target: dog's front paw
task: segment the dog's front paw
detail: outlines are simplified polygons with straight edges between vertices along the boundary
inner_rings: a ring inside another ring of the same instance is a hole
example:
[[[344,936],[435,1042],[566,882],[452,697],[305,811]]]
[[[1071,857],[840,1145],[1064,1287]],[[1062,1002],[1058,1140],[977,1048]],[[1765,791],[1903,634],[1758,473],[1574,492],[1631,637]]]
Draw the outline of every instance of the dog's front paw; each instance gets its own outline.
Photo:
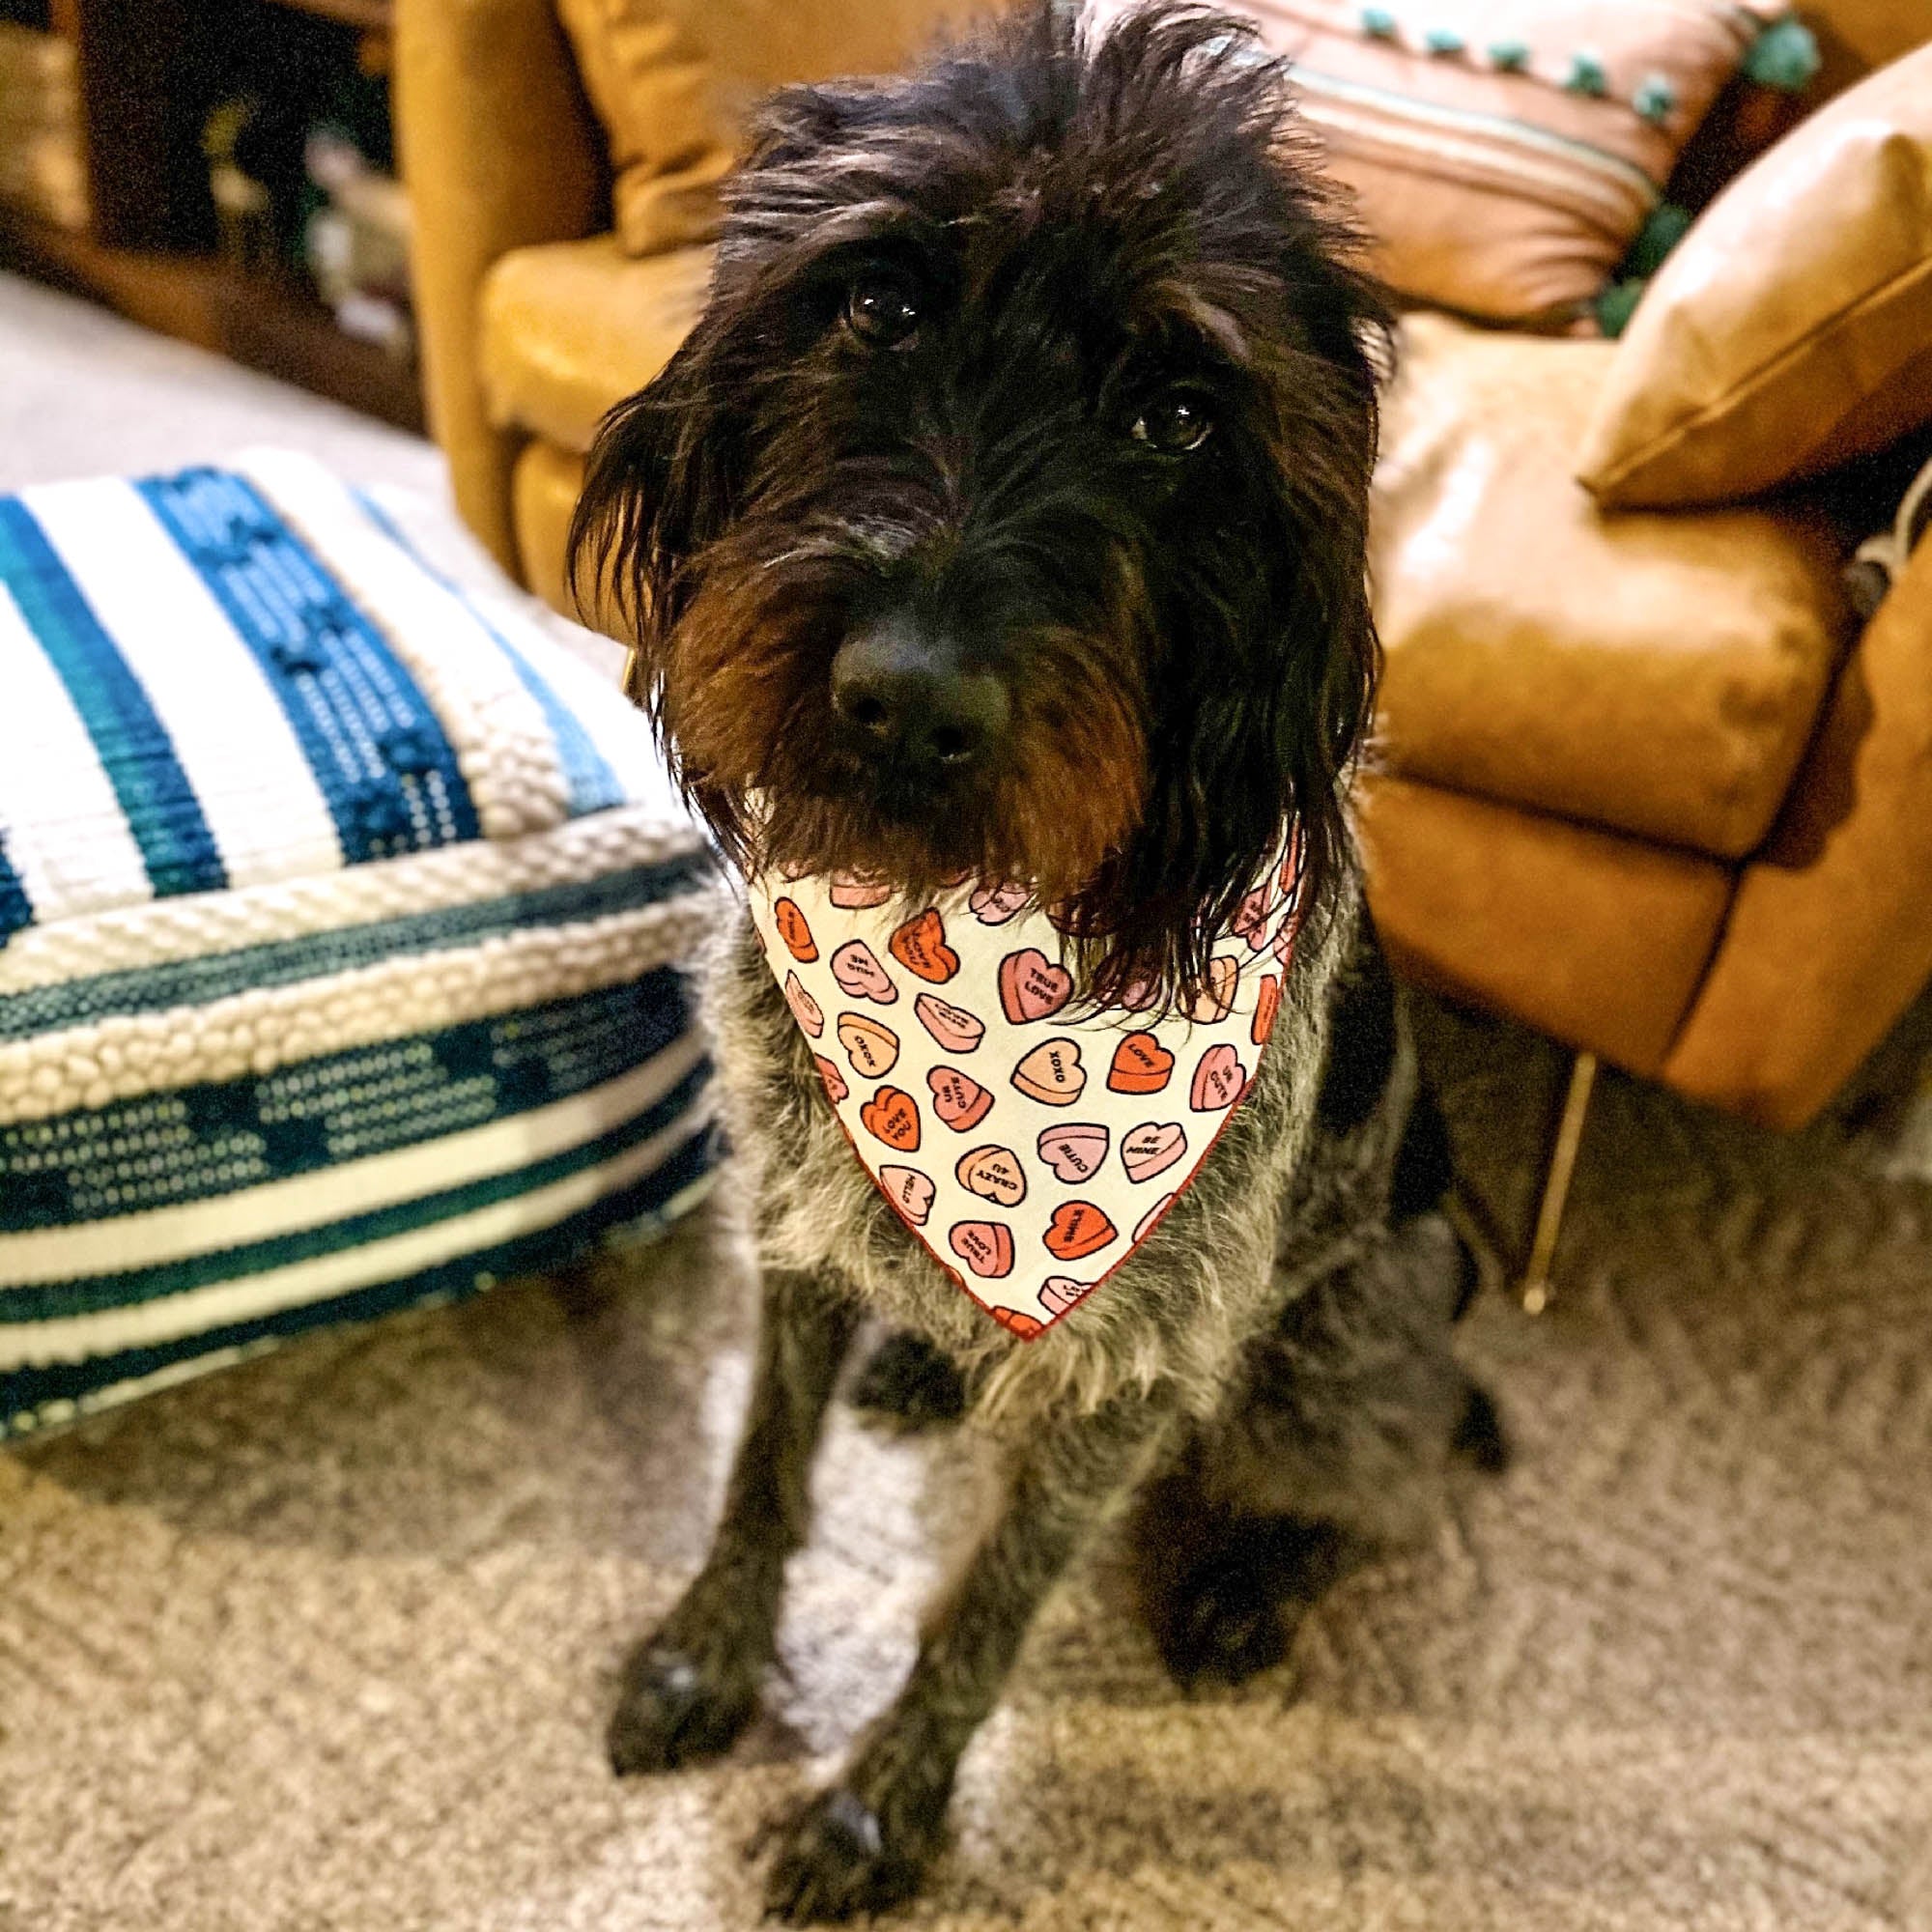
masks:
[[[884,1337],[853,1383],[850,1400],[855,1407],[908,1431],[958,1421],[966,1408],[966,1384],[955,1363],[922,1337],[899,1330]]]
[[[766,1915],[793,1925],[840,1920],[859,1913],[884,1910],[912,1896],[919,1889],[939,1841],[938,1817],[914,1819],[903,1806],[872,1806],[842,1785],[820,1794],[784,1829],[767,1885]]]
[[[1236,1522],[1221,1543],[1178,1577],[1160,1602],[1151,1607],[1151,1634],[1172,1675],[1185,1688],[1206,1677],[1236,1686],[1280,1662],[1312,1604],[1346,1571],[1351,1554],[1347,1539],[1332,1526],[1276,1519]]]
[[[624,1667],[618,1700],[606,1736],[611,1765],[619,1776],[669,1771],[722,1754],[732,1745],[757,1707],[757,1675],[722,1660],[701,1658],[661,1638],[652,1638],[634,1651]]]

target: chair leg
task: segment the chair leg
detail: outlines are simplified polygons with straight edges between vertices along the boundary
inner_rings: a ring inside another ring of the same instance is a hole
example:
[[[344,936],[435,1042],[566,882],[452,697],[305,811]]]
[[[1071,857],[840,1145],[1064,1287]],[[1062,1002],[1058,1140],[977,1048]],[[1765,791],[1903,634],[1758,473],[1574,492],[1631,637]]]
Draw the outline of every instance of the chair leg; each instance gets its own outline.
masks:
[[[1597,1056],[1581,1051],[1576,1055],[1545,1180],[1528,1265],[1521,1288],[1522,1306],[1528,1314],[1539,1315],[1548,1307],[1552,1293],[1549,1272],[1598,1069]]]

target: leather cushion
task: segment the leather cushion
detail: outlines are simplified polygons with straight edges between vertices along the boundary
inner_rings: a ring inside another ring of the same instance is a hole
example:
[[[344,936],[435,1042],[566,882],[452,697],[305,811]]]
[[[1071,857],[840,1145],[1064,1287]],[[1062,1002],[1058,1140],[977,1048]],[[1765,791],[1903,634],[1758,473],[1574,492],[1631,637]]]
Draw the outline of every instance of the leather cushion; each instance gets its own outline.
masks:
[[[1393,960],[1407,976],[1524,1019],[1546,1033],[1640,1074],[1653,1075],[1663,1062],[1719,935],[1734,883],[1729,869],[1714,861],[1384,775],[1366,784],[1360,813],[1372,911]]]
[[[513,516],[525,584],[554,609],[576,621],[587,621],[566,586],[567,537],[572,516],[582,486],[584,468],[582,456],[535,440],[519,455],[512,475]],[[624,628],[614,609],[591,611],[588,621],[608,635],[620,636]]]
[[[1388,400],[1372,530],[1372,564],[1386,661],[1382,706],[1385,758],[1397,772],[1724,857],[1745,855],[1762,838],[1783,798],[1849,630],[1832,533],[1799,510],[1729,509],[1691,516],[1602,512],[1571,475],[1571,459],[1616,345],[1504,335],[1420,314],[1404,324],[1401,373]]]
[[[1932,45],[1887,66],[1822,110],[1729,185],[1658,273],[1614,358],[1579,451],[1579,475],[1603,502],[1624,506],[1704,503],[1746,497],[1876,450],[1932,418]]]
[[[1925,984],[1932,970],[1932,542],[1923,542],[1867,628],[1842,676],[1789,804],[1763,854],[1743,873],[1719,952],[1666,1066],[1668,1080],[1682,1091],[1780,1126],[1797,1126],[1826,1103]]]
[[[611,406],[643,386],[664,367],[702,310],[713,250],[699,247],[639,259],[628,258],[612,234],[590,239],[519,249],[499,258],[485,281],[481,298],[480,372],[491,417],[499,427],[528,430],[571,450],[587,451],[599,420]]]
[[[627,250],[641,255],[700,242],[715,234],[719,216],[719,184],[736,156],[752,105],[758,97],[783,84],[897,70],[949,28],[988,10],[980,0],[558,0],[587,91],[607,133],[615,179],[613,201],[619,238]]]

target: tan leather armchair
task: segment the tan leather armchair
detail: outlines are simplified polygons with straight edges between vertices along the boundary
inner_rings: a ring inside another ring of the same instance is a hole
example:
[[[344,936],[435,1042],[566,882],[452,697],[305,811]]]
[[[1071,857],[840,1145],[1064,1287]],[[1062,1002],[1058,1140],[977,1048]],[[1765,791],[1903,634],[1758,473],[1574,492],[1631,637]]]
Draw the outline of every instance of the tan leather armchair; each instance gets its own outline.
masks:
[[[1670,514],[1601,515],[1570,474],[1583,425],[1614,344],[1496,335],[1426,315],[1406,325],[1406,372],[1388,412],[1374,566],[1387,650],[1381,766],[1363,802],[1374,906],[1390,947],[1411,972],[1683,1093],[1784,1126],[1823,1106],[1932,973],[1932,544],[1860,639],[1838,590],[1839,539],[1803,503]],[[611,238],[603,149],[549,0],[400,0],[398,30],[400,133],[418,223],[418,290],[431,413],[463,514],[506,568],[561,609],[563,535],[599,414],[663,366],[702,301],[707,250],[628,260]],[[1845,29],[1827,47],[1842,68],[1918,39],[1875,0],[1833,0]]]

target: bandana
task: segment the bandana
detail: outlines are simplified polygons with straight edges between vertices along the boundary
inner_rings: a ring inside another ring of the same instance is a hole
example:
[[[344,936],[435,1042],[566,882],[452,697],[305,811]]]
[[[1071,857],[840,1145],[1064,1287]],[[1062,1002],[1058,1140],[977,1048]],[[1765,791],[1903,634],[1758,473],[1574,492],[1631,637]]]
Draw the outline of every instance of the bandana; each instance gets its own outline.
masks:
[[[1015,1335],[1033,1340],[1100,1286],[1145,1240],[1188,1184],[1249,1087],[1278,1009],[1301,918],[1302,846],[1297,830],[1216,937],[1207,991],[1188,1009],[1151,1018],[1128,1002],[1102,1007],[1076,1001],[1060,931],[1020,887],[963,889],[907,917],[890,888],[846,877],[753,880],[751,913],[769,966],[811,1048],[826,1095],[859,1160],[893,1208],[962,1290]]]

